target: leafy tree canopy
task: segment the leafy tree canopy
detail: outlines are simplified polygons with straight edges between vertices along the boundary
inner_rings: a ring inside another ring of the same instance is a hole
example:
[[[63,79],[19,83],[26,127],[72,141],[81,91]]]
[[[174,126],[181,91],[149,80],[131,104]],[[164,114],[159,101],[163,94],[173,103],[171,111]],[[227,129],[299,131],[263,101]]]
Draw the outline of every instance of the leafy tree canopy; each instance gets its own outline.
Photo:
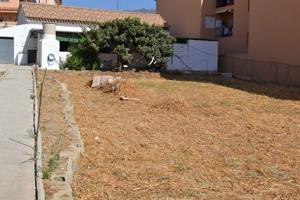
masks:
[[[162,27],[142,23],[138,18],[128,18],[126,19],[117,19],[112,21],[100,23],[92,26],[83,33],[83,38],[80,43],[78,48],[73,49],[72,55],[68,60],[68,62],[72,60],[90,69],[99,63],[98,58],[99,53],[114,53],[118,55],[118,67],[121,67],[125,64],[131,65],[134,53],[140,54],[144,59],[144,60],[153,65],[161,67],[165,64],[172,53],[171,44],[176,40],[163,31]],[[74,56],[81,56],[81,58],[71,58]]]

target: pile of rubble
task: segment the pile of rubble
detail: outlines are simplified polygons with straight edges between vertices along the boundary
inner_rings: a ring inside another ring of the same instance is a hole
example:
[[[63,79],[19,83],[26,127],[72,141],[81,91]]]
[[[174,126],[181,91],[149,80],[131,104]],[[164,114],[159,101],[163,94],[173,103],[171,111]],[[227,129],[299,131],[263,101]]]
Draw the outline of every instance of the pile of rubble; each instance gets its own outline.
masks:
[[[121,100],[130,101],[139,101],[139,99],[135,98],[138,94],[136,87],[131,83],[125,80],[124,80],[119,76],[120,77],[115,77],[107,75],[101,75],[99,76],[95,76],[92,81],[91,86],[92,88],[101,90],[105,93],[112,93],[119,96]]]

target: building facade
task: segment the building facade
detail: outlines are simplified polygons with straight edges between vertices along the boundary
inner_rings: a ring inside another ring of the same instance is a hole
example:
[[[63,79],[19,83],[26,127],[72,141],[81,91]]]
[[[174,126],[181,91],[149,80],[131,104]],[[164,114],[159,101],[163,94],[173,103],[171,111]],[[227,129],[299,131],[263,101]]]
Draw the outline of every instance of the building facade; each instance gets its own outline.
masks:
[[[299,54],[300,50],[300,26],[298,20],[300,17],[299,7],[300,9],[300,0],[250,0],[250,12],[249,35],[249,45],[248,54],[250,59],[262,61],[271,61],[290,64],[291,65],[300,65],[300,58]]]
[[[169,26],[171,34],[179,38],[194,38],[201,39],[218,40],[220,45],[220,54],[227,54],[246,53],[248,46],[249,10],[249,5],[248,0],[191,0],[187,1],[175,0],[157,0],[157,13],[161,15],[167,22]]]
[[[18,9],[20,2],[42,3],[47,4],[60,5],[62,2],[62,0],[0,0],[0,28],[3,27],[9,26],[16,25]]]
[[[124,19],[129,17],[138,18],[143,22],[149,24],[164,27],[165,22],[160,15],[147,13],[131,12],[94,9],[65,6],[56,6],[43,4],[21,3],[18,12],[18,21],[16,26],[4,28],[0,29],[0,64],[14,64],[23,65],[34,64],[42,65],[41,55],[46,55],[42,52],[48,52],[50,50],[50,46],[55,46],[60,52],[53,53],[57,62],[64,62],[69,54],[67,51],[69,46],[79,42],[81,37],[77,34],[80,33],[94,23],[110,21],[116,19]],[[59,41],[59,45],[54,39],[49,45],[41,45],[46,48],[44,51],[40,45],[40,41],[43,40],[53,39],[53,37],[43,37],[43,24],[56,24],[56,40]]]
[[[251,60],[274,62],[280,62],[292,65],[300,65],[300,56],[298,56],[300,41],[300,26],[297,20],[300,16],[298,9],[300,6],[300,0],[200,0],[191,0],[187,1],[177,0],[157,0],[157,13],[161,15],[169,25],[170,33],[176,37],[181,38],[191,38],[215,40],[219,40],[219,51],[220,55],[228,55]]]

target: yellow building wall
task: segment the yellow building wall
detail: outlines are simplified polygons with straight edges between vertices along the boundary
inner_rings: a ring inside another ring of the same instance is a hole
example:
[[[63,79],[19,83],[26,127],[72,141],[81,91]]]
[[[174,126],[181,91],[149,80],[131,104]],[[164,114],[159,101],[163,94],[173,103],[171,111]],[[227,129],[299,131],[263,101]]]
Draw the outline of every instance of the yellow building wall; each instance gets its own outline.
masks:
[[[9,2],[0,2],[0,18],[4,19],[4,21],[8,21],[8,22],[12,21],[16,21],[18,8],[20,3],[20,0],[9,0]],[[40,3],[55,4],[60,4],[61,1],[59,0],[40,0],[36,2]],[[29,0],[28,2],[30,2]]]
[[[219,40],[220,48],[220,54],[226,54],[247,53],[248,45],[249,12],[248,11],[248,0],[235,0],[235,4],[232,6],[228,6],[220,8],[216,8],[216,0],[191,0],[187,1],[179,0],[157,0],[157,13],[161,15],[167,22],[171,27],[171,34],[176,37],[195,38],[202,39]],[[233,35],[228,37],[215,37],[215,30],[206,28],[205,21],[206,16],[216,17],[216,13],[223,9],[234,9],[234,26]]]
[[[228,7],[227,9],[234,9],[233,14],[234,15],[233,20],[233,35],[228,37],[223,37],[219,38],[220,52],[220,54],[242,54],[247,53],[248,49],[248,44],[249,22],[249,0],[235,0],[235,1],[234,5]],[[223,8],[219,8],[216,10],[225,9]]]
[[[200,31],[201,33],[201,4],[202,0],[190,0],[186,1],[180,0],[157,0],[157,13],[161,15],[167,22],[170,26],[170,30],[173,35],[177,37],[196,38],[200,38],[201,36]]]
[[[296,65],[300,65],[300,26],[299,24],[300,14],[299,10],[300,6],[300,0],[251,0],[250,9],[249,41],[249,49],[248,54],[250,59],[266,61],[273,61]]]

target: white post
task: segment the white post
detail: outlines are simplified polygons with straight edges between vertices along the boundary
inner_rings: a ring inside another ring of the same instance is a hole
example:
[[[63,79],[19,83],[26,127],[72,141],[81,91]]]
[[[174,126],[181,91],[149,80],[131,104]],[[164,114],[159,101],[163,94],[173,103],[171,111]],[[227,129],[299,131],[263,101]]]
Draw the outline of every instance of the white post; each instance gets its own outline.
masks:
[[[56,40],[56,28],[55,24],[43,24],[43,32],[44,30],[43,36],[41,40],[39,40],[38,49],[40,58],[37,59],[40,60],[40,64],[41,68],[46,69],[55,70],[59,70],[59,51],[60,45],[59,41]]]

